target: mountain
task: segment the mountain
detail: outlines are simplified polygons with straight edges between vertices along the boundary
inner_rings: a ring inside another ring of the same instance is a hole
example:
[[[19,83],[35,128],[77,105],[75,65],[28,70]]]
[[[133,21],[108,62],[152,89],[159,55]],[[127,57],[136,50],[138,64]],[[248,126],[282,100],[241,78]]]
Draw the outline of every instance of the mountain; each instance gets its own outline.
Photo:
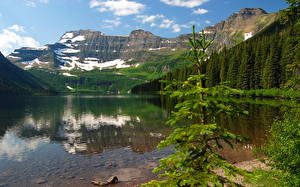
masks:
[[[239,11],[233,14],[225,20],[212,26],[204,28],[204,32],[210,37],[216,36],[215,37],[214,43],[212,47],[217,50],[221,49],[225,46],[229,48],[248,39],[252,37],[257,33],[275,21],[276,13],[268,14],[265,10],[258,8],[244,8]]]
[[[209,86],[214,86],[222,82],[227,82],[231,87],[246,90],[253,90],[279,88],[290,88],[292,87],[297,90],[300,90],[299,78],[300,72],[300,47],[299,43],[300,39],[300,25],[294,22],[282,24],[277,20],[248,40],[241,43],[229,49],[224,49],[218,53],[212,53],[205,68],[206,72],[205,73],[207,78],[206,85]],[[137,93],[156,92],[161,90],[164,86],[158,79],[147,83],[136,86],[132,89],[132,92]],[[184,80],[190,75],[196,73],[193,67],[185,67],[172,72],[161,78],[164,80],[171,80],[175,79],[180,80]],[[251,94],[256,95],[255,90]],[[274,95],[274,91],[270,96]]]
[[[171,71],[175,69],[182,68],[190,63],[185,57],[188,49],[188,39],[192,34],[184,34],[174,38],[165,38],[154,35],[150,32],[139,29],[133,31],[127,36],[108,36],[101,32],[88,30],[70,31],[61,36],[58,42],[41,47],[35,48],[24,47],[16,50],[7,57],[16,65],[28,71],[41,80],[60,92],[88,92],[111,93],[128,93],[134,86],[145,83],[159,78]],[[213,46],[209,49],[211,53],[214,51],[219,51],[225,47],[230,48],[250,38],[273,22],[277,13],[269,14],[262,9],[252,8],[247,8],[233,14],[227,19],[219,23],[209,27],[204,28],[204,32],[207,34],[208,38],[215,38]]]
[[[49,88],[44,85],[40,83],[40,81],[29,73],[21,69],[10,62],[0,53],[0,95],[23,95],[27,94],[40,93],[40,94],[44,93],[49,92]]]
[[[166,53],[171,55],[177,51],[185,50],[189,48],[187,42],[190,34],[181,35],[175,38],[165,38],[156,36],[150,32],[142,30],[134,30],[127,36],[109,36],[99,31],[85,30],[71,31],[64,34],[57,43],[35,48],[30,48],[26,47],[16,50],[11,54],[7,58],[23,69],[29,69],[33,67],[62,70],[66,71],[75,70],[81,70],[90,71],[94,69],[117,69],[137,66],[137,64],[147,63],[147,59],[162,53]],[[212,50],[220,50],[225,46],[229,48],[249,38],[274,21],[275,14],[267,14],[264,10],[257,8],[245,8],[230,16],[228,19],[212,26],[204,28],[204,31],[210,38],[215,37],[215,41]]]

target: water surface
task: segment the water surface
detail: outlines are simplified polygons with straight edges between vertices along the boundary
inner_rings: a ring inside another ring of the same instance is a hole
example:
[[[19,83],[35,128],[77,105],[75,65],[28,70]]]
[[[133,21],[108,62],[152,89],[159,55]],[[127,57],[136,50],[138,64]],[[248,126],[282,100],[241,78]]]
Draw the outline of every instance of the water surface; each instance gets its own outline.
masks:
[[[158,160],[166,156],[171,152],[170,148],[162,150],[156,150],[156,145],[170,132],[170,128],[164,124],[168,114],[161,104],[159,97],[117,96],[113,97],[103,96],[55,96],[51,97],[0,97],[0,186],[91,186],[90,181],[94,179],[102,179],[112,175],[117,175],[122,182],[117,186],[124,186],[139,183],[154,177],[151,171],[157,164]],[[232,119],[221,116],[219,120],[221,124],[238,134],[252,138],[252,140],[242,145],[238,145],[235,150],[226,147],[221,153],[232,162],[248,160],[253,158],[251,151],[255,146],[259,146],[264,143],[266,136],[266,130],[276,116],[280,115],[280,109],[269,105],[244,103],[238,105],[249,111],[251,115]]]

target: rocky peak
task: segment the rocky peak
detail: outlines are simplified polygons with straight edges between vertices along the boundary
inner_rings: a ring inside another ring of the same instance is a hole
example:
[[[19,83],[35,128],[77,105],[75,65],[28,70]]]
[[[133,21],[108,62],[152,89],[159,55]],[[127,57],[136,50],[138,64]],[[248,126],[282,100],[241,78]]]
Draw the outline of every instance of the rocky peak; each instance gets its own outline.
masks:
[[[247,15],[257,15],[266,14],[268,13],[264,10],[260,8],[242,8],[238,13],[238,14]]]
[[[154,36],[151,32],[140,29],[136,30],[135,30],[131,32],[129,37],[132,38],[148,37],[152,37]]]
[[[261,15],[269,14],[266,11],[260,8],[242,8],[241,10],[231,15],[228,20],[237,19],[237,18],[248,19],[254,16]]]

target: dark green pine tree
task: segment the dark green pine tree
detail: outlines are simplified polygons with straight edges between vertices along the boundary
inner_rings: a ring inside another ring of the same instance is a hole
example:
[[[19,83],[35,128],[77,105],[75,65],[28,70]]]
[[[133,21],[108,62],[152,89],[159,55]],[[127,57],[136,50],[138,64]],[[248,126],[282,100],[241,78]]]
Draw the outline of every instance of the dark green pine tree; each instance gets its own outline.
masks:
[[[221,82],[225,82],[226,80],[228,69],[228,62],[229,60],[227,52],[228,53],[226,46],[225,46],[222,52],[223,53],[220,53],[219,65],[220,67],[220,80]]]
[[[262,47],[261,42],[259,42],[255,50],[255,56],[253,72],[253,79],[250,86],[252,90],[253,89],[260,89],[262,88],[261,81],[262,64],[264,58],[262,54]]]
[[[219,55],[215,52],[211,54],[211,58],[208,62],[206,69],[207,81],[206,80],[207,86],[211,87],[216,85],[216,84],[220,82],[219,73],[219,66],[220,68],[219,61]]]
[[[249,90],[250,88],[250,81],[253,77],[253,54],[252,56],[250,45],[247,45],[244,49],[242,53],[241,60],[241,64],[239,69],[238,84],[238,88],[246,90]]]
[[[297,54],[295,50],[297,43],[299,43],[299,41],[297,39],[296,33],[293,28],[286,31],[288,37],[283,41],[281,57],[280,64],[282,68],[281,74],[282,80],[283,84],[284,83],[288,80],[289,80],[292,75],[291,74],[288,70],[287,68],[288,64],[291,64],[291,62],[294,62],[294,58]]]
[[[271,43],[270,49],[270,53],[268,57],[264,66],[263,73],[263,85],[264,89],[270,89],[276,87],[277,89],[280,85],[281,80],[280,58],[280,54],[281,52],[277,42],[276,41],[278,37],[277,38],[277,34],[270,39]]]
[[[241,50],[239,48],[235,51],[232,51],[230,54],[229,67],[228,66],[227,80],[229,81],[229,85],[236,88],[237,84],[238,69],[239,69],[240,62],[239,58],[240,59]]]

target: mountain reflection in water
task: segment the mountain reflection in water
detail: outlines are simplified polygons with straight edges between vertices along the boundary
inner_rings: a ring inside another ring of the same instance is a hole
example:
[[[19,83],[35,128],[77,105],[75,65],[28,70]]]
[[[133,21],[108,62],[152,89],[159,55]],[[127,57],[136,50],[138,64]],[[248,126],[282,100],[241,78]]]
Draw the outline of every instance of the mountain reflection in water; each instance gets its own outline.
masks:
[[[5,156],[7,159],[24,160],[27,152],[34,151],[37,147],[44,146],[48,143],[55,143],[62,146],[68,153],[75,154],[91,154],[100,153],[108,149],[114,149],[126,147],[137,153],[141,153],[150,152],[156,149],[157,144],[170,132],[170,128],[164,124],[168,115],[166,111],[170,111],[170,106],[161,107],[161,101],[159,97],[114,96],[115,97],[101,96],[56,96],[52,97],[28,97],[0,98],[0,159]],[[224,115],[218,116],[218,123],[224,126],[237,134],[251,138],[251,141],[241,145],[237,145],[234,151],[230,148],[226,148],[220,151],[227,159],[236,161],[253,158],[252,152],[253,146],[257,147],[263,144],[266,136],[265,129],[271,124],[274,117],[280,115],[280,111],[279,107],[272,107],[267,105],[243,103],[238,106],[249,111],[249,115],[237,118],[229,118]]]
[[[158,164],[158,160],[167,156],[172,152],[172,147],[160,150],[156,149],[157,143],[172,131],[165,123],[172,105],[168,100],[157,97],[135,96],[117,96],[113,97],[103,96],[64,96],[42,97],[0,97],[0,186],[23,186],[38,187],[43,185],[37,184],[41,181],[46,182],[45,186],[72,187],[90,186],[90,180],[107,178],[112,175],[118,176],[121,181],[128,181],[119,185],[126,186],[128,182],[133,185],[150,180],[156,176],[151,171]],[[269,101],[246,103],[244,101],[237,104],[242,109],[250,111],[248,116],[229,117],[223,114],[217,117],[217,122],[235,133],[251,138],[251,141],[236,145],[234,150],[228,147],[218,151],[231,162],[243,161],[253,159],[252,149],[261,146],[266,140],[266,129],[272,122],[275,117],[281,116],[280,101]],[[272,102],[272,105],[264,104],[264,102]]]
[[[78,153],[85,154],[99,153],[107,149],[127,147],[138,153],[143,153],[153,151],[160,140],[164,137],[161,133],[170,131],[164,124],[167,114],[161,109],[160,105],[159,98],[135,97],[86,97],[66,96],[64,97],[39,97],[35,98],[31,97],[19,98],[19,100],[3,100],[0,111],[2,117],[0,123],[2,135],[0,142],[0,156],[7,155],[12,158],[14,153],[18,160],[23,160],[22,149],[29,151],[35,149],[41,142],[48,141],[61,143],[67,152],[74,154]],[[15,118],[8,118],[10,112],[18,114]],[[5,109],[8,105],[10,110]]]

